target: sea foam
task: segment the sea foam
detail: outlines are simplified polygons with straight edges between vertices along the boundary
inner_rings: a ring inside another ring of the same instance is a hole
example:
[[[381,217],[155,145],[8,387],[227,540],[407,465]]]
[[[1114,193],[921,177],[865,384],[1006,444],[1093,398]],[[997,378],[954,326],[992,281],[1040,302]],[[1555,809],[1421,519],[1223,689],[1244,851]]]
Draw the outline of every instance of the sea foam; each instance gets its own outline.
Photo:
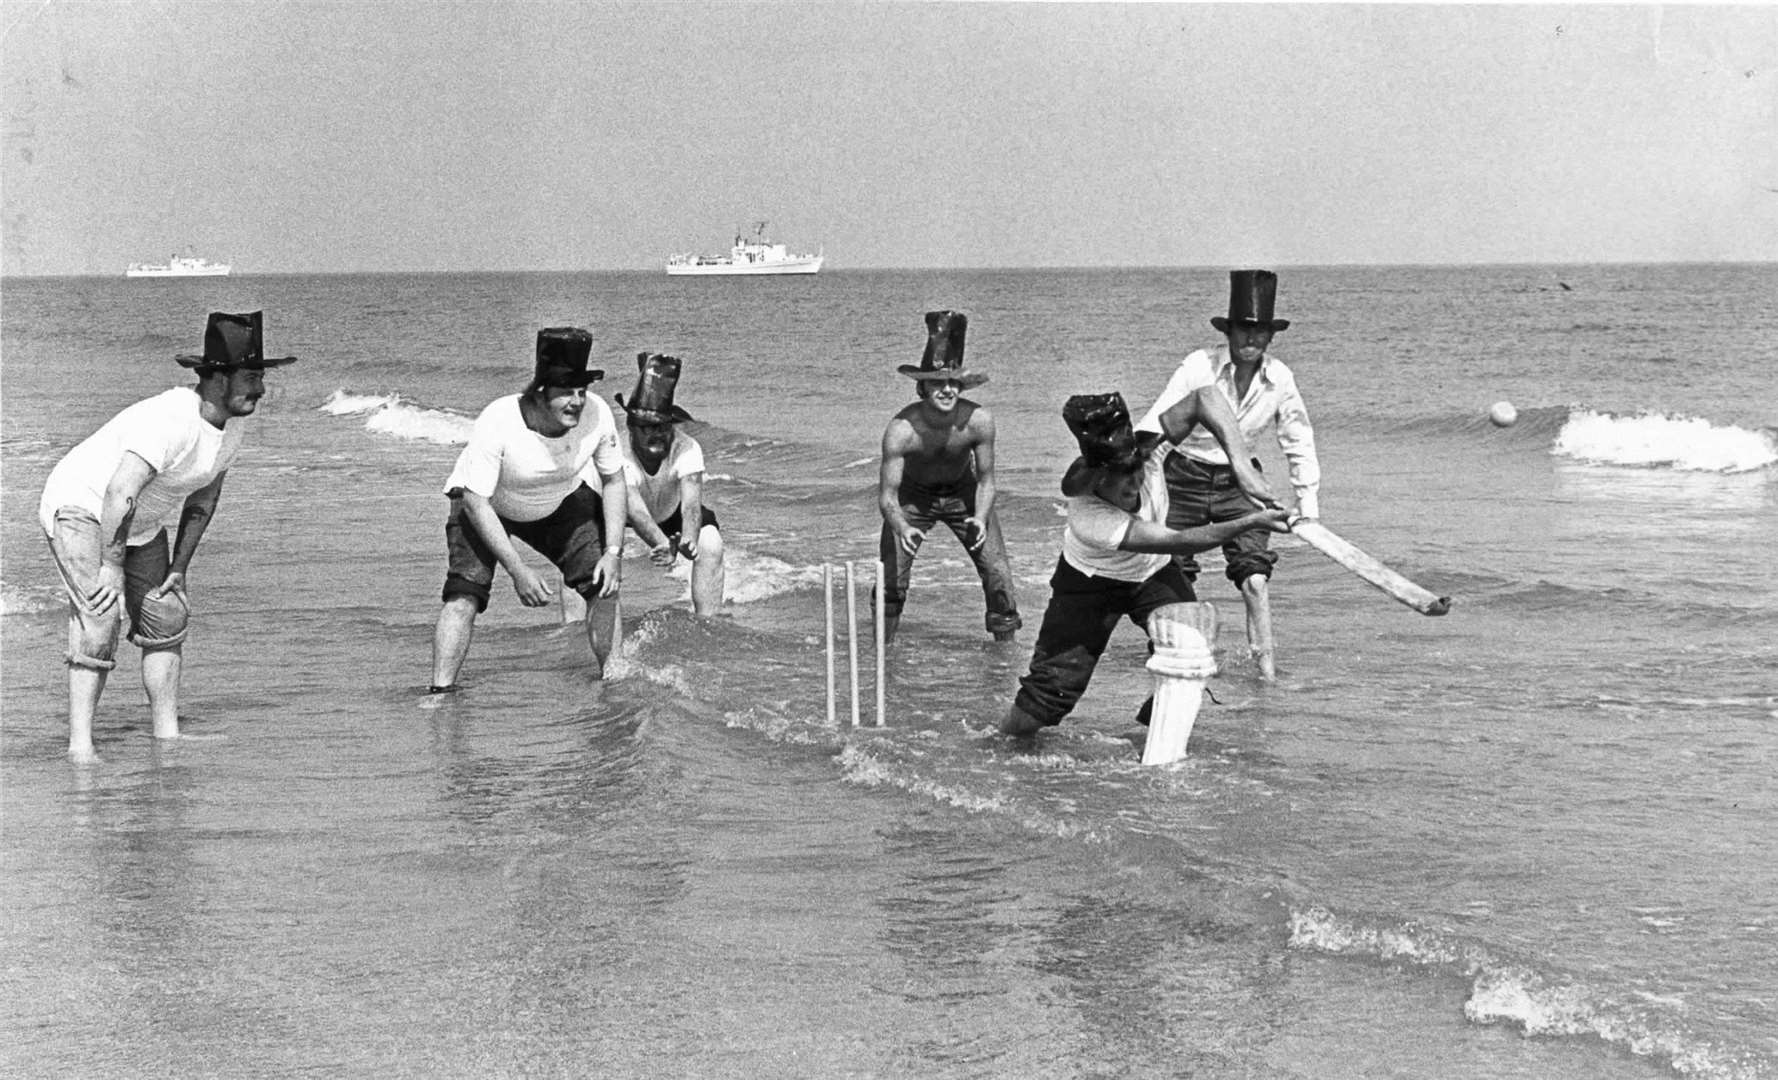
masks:
[[[1737,1056],[1690,1034],[1680,1017],[1684,1010],[1683,998],[1639,992],[1625,999],[1565,976],[1548,974],[1492,954],[1488,949],[1416,923],[1382,926],[1352,922],[1317,905],[1291,912],[1289,945],[1293,948],[1407,964],[1468,979],[1471,990],[1462,1010],[1469,1021],[1484,1025],[1504,1023],[1517,1026],[1530,1036],[1595,1037],[1638,1056],[1663,1061],[1681,1075],[1722,1080],[1752,1080],[1765,1074],[1757,1068],[1745,1068]]]
[[[1556,438],[1552,453],[1587,463],[1726,473],[1742,473],[1766,468],[1778,461],[1778,442],[1771,434],[1732,426],[1717,426],[1704,419],[1651,414],[1623,417],[1586,410],[1573,410]]]
[[[466,444],[473,429],[473,419],[450,411],[423,407],[403,399],[398,393],[364,394],[338,389],[319,406],[319,411],[342,417],[363,416],[366,430],[389,437],[449,445]]]

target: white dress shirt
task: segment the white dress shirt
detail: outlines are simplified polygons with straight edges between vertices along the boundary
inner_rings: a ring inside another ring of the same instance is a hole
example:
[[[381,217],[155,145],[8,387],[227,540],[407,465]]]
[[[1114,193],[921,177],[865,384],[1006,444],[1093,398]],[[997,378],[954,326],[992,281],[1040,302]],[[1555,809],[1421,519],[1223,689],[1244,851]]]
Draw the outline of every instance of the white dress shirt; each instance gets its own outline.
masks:
[[[1136,431],[1161,432],[1159,417],[1165,410],[1199,388],[1216,384],[1233,407],[1241,432],[1249,444],[1268,427],[1275,425],[1277,439],[1287,461],[1290,482],[1295,494],[1297,512],[1309,518],[1319,517],[1318,496],[1320,471],[1311,421],[1293,375],[1283,362],[1268,354],[1263,360],[1244,397],[1237,398],[1234,364],[1226,344],[1207,350],[1198,350],[1185,357],[1160,396],[1136,426]],[[1213,465],[1228,465],[1228,458],[1209,430],[1198,424],[1173,450],[1194,460]]]

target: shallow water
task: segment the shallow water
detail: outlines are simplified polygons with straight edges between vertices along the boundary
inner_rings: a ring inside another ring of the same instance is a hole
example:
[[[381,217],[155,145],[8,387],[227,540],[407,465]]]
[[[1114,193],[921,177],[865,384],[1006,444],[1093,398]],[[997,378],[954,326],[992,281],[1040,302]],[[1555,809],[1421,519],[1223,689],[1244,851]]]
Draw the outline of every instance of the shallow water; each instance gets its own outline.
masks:
[[[1321,435],[1326,523],[1456,606],[1444,619],[1418,617],[1288,537],[1274,589],[1282,677],[1265,686],[1241,655],[1238,598],[1213,570],[1202,591],[1224,609],[1220,675],[1180,768],[1141,769],[1131,714],[1146,692],[1140,633],[1122,629],[1075,717],[1022,753],[990,734],[1028,658],[1033,628],[1008,647],[987,641],[970,564],[948,539],[927,546],[886,676],[887,726],[853,731],[825,724],[821,564],[874,557],[876,439],[909,387],[893,365],[917,360],[926,308],[971,312],[970,362],[993,377],[976,395],[999,419],[1002,514],[1029,628],[1037,625],[1060,532],[1056,478],[1072,451],[1058,409],[1067,394],[1121,388],[1137,407],[1162,386],[1179,341],[1207,341],[1221,271],[837,273],[798,283],[571,275],[8,281],[4,309],[0,795],[5,1025],[0,1055],[18,1075],[835,1076],[1765,1077],[1778,1073],[1778,882],[1773,838],[1778,579],[1768,556],[1778,490],[1771,267],[1287,269],[1278,352],[1298,371]],[[523,381],[537,325],[592,324],[615,393],[637,349],[677,351],[731,553],[729,612],[710,624],[689,618],[682,580],[627,560],[624,648],[606,685],[585,678],[583,637],[497,587],[456,698],[422,694],[442,566],[443,480],[473,413]],[[304,357],[278,373],[196,563],[183,713],[200,741],[154,744],[128,649],[104,701],[98,767],[66,763],[61,612],[32,511],[44,474],[64,449],[124,405],[181,379],[172,363],[209,309],[267,308],[268,349]],[[1522,414],[1509,431],[1482,419],[1499,398]]]

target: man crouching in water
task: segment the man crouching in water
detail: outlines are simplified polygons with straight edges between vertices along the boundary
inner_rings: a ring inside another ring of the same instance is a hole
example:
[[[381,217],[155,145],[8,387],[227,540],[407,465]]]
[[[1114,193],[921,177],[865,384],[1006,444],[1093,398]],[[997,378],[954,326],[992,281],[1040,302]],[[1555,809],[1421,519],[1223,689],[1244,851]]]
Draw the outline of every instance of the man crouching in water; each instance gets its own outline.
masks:
[[[1120,618],[1127,617],[1146,633],[1148,616],[1164,604],[1196,601],[1192,586],[1171,556],[1211,549],[1251,528],[1288,532],[1287,518],[1256,468],[1236,466],[1239,485],[1261,508],[1237,519],[1184,529],[1167,528],[1167,488],[1161,462],[1153,453],[1160,440],[1135,436],[1123,397],[1115,393],[1071,396],[1062,413],[1082,452],[1063,480],[1069,511],[1061,553],[1051,580],[1052,597],[1045,612],[1028,671],[1000,728],[1002,733],[1027,740],[1043,727],[1058,725],[1080,700]],[[1235,462],[1250,462],[1230,405],[1213,387],[1195,391],[1162,414],[1161,425],[1168,440],[1181,438],[1199,423],[1211,430]],[[1146,720],[1149,703],[1137,717]]]
[[[64,456],[50,474],[40,500],[40,519],[69,597],[69,758],[82,764],[97,761],[91,736],[94,716],[114,660],[118,638],[127,615],[130,641],[142,650],[142,680],[149,700],[154,738],[180,738],[178,701],[189,616],[185,575],[217,508],[224,480],[242,445],[244,420],[253,414],[265,391],[264,372],[296,359],[264,356],[262,312],[209,314],[202,355],[178,354],[176,362],[197,372],[197,386],[175,388],[126,408]],[[178,534],[169,547],[169,527],[176,522]]]
[[[704,503],[705,456],[699,442],[676,426],[693,418],[673,400],[682,365],[678,358],[645,352],[638,354],[639,375],[629,402],[616,394],[618,405],[624,409],[627,437],[621,441],[628,492],[628,522],[650,549],[651,562],[670,570],[681,555],[692,562],[690,588],[694,614],[702,618],[716,615],[722,605],[725,581],[723,540],[716,514]]]
[[[434,638],[431,694],[451,693],[468,654],[476,619],[489,603],[496,566],[505,568],[522,605],[541,608],[554,596],[550,584],[525,561],[514,541],[519,540],[560,569],[564,586],[580,594],[587,606],[585,628],[592,656],[592,678],[602,679],[620,631],[619,592],[627,491],[615,422],[609,406],[586,388],[605,374],[588,366],[593,340],[591,332],[579,327],[550,327],[537,332],[534,374],[523,392],[500,397],[482,410],[444,488],[451,505],[445,526],[447,566]]]
[[[987,376],[962,367],[968,318],[958,311],[927,312],[928,340],[920,366],[898,365],[898,371],[916,380],[919,400],[899,410],[883,434],[878,499],[883,521],[879,544],[884,575],[884,640],[894,640],[909,588],[914,560],[927,532],[942,522],[956,535],[975,565],[985,597],[985,625],[996,641],[1011,641],[1021,623],[1004,539],[995,513],[994,422],[989,410],[961,394],[988,381]]]

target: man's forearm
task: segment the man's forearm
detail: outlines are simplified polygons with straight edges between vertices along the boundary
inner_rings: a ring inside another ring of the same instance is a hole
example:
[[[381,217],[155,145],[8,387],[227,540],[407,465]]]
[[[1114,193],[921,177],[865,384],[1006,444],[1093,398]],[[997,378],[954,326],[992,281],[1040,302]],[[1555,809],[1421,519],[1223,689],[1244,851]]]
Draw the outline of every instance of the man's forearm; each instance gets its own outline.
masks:
[[[649,514],[640,499],[628,499],[626,492],[627,504],[627,516],[629,525],[650,548],[655,547],[665,541],[665,534]]]
[[[1193,554],[1214,549],[1249,529],[1263,525],[1263,514],[1250,514],[1237,519],[1180,529],[1169,528],[1158,523],[1139,521],[1132,522],[1120,546],[1122,550],[1146,553],[1173,554]]]
[[[878,501],[880,514],[890,526],[900,527],[906,524],[905,517],[901,508],[899,496],[899,485],[880,484]]]
[[[115,566],[121,566],[125,560],[128,538],[136,510],[136,498],[109,489],[106,494],[101,513],[102,561]]]
[[[1222,392],[1213,385],[1200,388],[1162,416],[1163,432],[1170,442],[1178,443],[1188,435],[1193,422],[1209,430],[1230,461],[1246,461],[1250,455],[1235,413]]]
[[[495,557],[497,562],[511,574],[515,574],[515,569],[523,565],[522,560],[507,534],[503,524],[487,499],[472,492],[465,491],[462,497],[466,513],[471,525],[481,536],[483,541]]]
[[[170,571],[182,574],[186,573],[214,512],[214,506],[210,504],[187,505],[182,513],[177,536],[170,562]]]
[[[182,509],[178,532],[170,562],[170,570],[182,574],[186,573],[197,548],[217,510],[223,483],[228,473],[224,472],[187,499]]]
[[[621,472],[611,477],[602,477],[602,496],[606,552],[621,553],[623,542],[623,530],[628,512],[629,503],[627,485]]]

